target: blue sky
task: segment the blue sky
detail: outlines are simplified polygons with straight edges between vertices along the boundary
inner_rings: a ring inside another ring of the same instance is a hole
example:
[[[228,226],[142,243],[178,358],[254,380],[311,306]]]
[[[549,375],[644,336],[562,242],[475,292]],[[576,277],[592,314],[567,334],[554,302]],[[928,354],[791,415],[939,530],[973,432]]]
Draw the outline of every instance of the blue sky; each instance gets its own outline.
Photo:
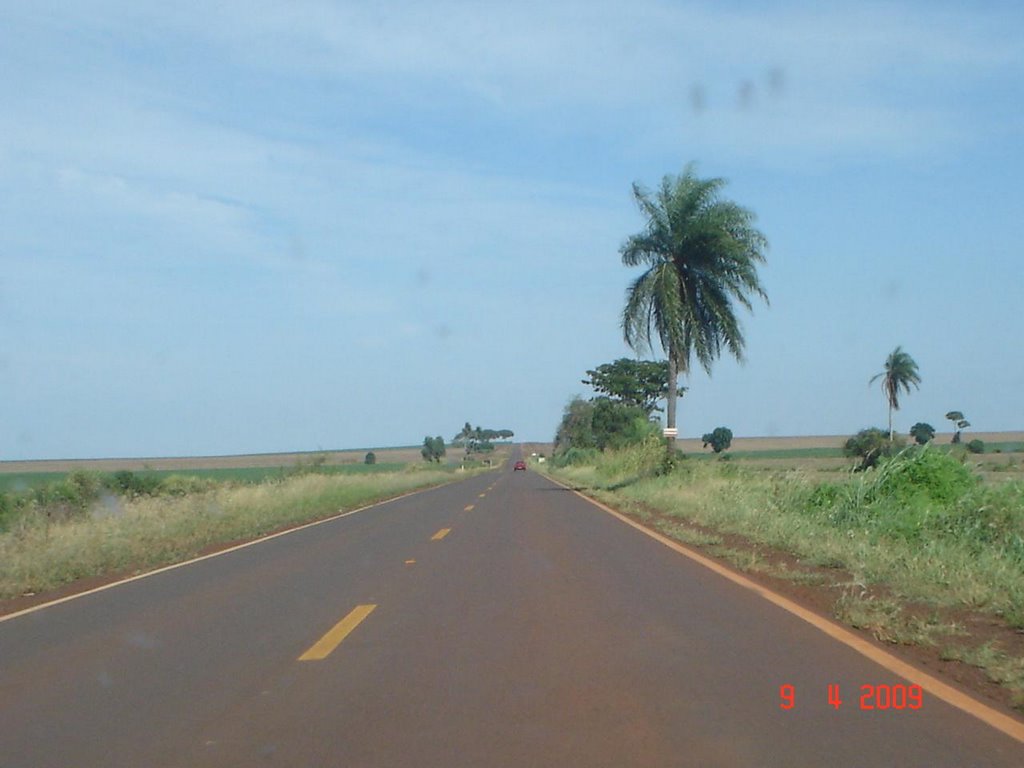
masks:
[[[923,419],[942,429],[946,410],[962,409],[978,431],[1023,429],[1024,244],[1024,9],[1017,3],[787,3],[567,2],[555,4],[272,2],[44,2],[0,4],[0,459],[211,454],[416,444],[427,434],[453,436],[465,420],[547,441],[588,368],[629,354],[617,322],[632,271],[620,265],[619,246],[643,225],[629,192],[633,180],[651,186],[695,160],[699,174],[727,178],[726,196],[753,210],[771,246],[762,277],[772,304],[744,317],[748,360],[693,374],[679,412],[680,433],[689,437],[726,424],[738,435],[847,434],[887,419],[882,393],[867,383],[897,344],[917,359],[923,381],[895,416],[898,430]]]

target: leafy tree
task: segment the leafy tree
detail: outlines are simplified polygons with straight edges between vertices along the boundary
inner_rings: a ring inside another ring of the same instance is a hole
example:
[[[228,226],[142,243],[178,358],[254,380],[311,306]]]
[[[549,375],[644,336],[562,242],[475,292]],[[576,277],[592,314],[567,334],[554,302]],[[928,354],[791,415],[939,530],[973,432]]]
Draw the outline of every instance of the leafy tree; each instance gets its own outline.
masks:
[[[369,465],[374,465],[376,462],[376,456],[374,452],[370,451],[365,454],[364,460],[364,464]]]
[[[573,448],[583,450],[596,449],[596,443],[593,433],[593,416],[594,406],[592,402],[585,400],[581,397],[575,396],[565,406],[562,419],[556,432],[554,450],[556,454]]]
[[[909,394],[911,385],[918,389],[921,380],[916,362],[898,345],[887,358],[882,372],[876,375],[869,381],[869,385],[880,379],[882,383],[882,389],[889,407],[889,427],[888,431],[890,442],[894,437],[892,422],[892,412],[899,409],[899,395],[901,390]]]
[[[725,427],[718,427],[713,432],[704,434],[702,438],[704,449],[710,445],[715,453],[720,453],[724,450],[728,449],[731,445],[733,434],[731,430]]]
[[[970,422],[965,418],[963,413],[959,411],[950,411],[944,417],[954,423],[955,431],[951,442],[958,445],[961,441],[961,431],[970,426]]]
[[[446,449],[443,437],[439,436],[435,437],[426,436],[421,449],[421,454],[425,461],[439,463],[446,453]]]
[[[613,362],[602,364],[595,369],[587,371],[588,379],[583,379],[582,383],[592,386],[597,392],[610,397],[627,405],[640,408],[647,414],[661,410],[656,404],[658,400],[667,397],[668,387],[669,366],[667,361],[645,361],[621,358]]]
[[[879,428],[869,428],[860,430],[856,435],[849,438],[844,445],[844,455],[862,459],[857,469],[863,471],[876,465],[880,458],[893,455],[902,447],[901,441],[888,437],[887,432]]]
[[[933,439],[935,434],[935,429],[929,423],[918,422],[913,425],[910,430],[910,434],[915,440],[918,445],[925,445]]]
[[[718,196],[725,183],[724,179],[698,179],[691,163],[680,176],[665,176],[656,194],[633,183],[633,196],[647,222],[643,232],[630,236],[619,251],[625,266],[646,268],[630,285],[621,319],[625,342],[635,350],[651,348],[656,337],[667,357],[669,371],[666,404],[667,427],[676,428],[677,375],[690,373],[693,357],[707,373],[724,349],[742,362],[745,340],[733,307],[733,301],[752,311],[752,296],[768,299],[758,277],[757,264],[765,261],[766,239],[754,225],[754,213]],[[668,456],[675,457],[674,438],[668,439]]]
[[[452,444],[462,445],[466,444],[474,435],[474,429],[468,421],[467,421],[460,432],[453,437]]]
[[[593,419],[595,407],[593,403],[576,396],[565,407],[562,418],[555,436],[555,453],[564,453],[572,448],[581,449],[597,449],[597,443],[594,436]]]
[[[659,433],[660,428],[642,408],[605,397],[599,397],[588,401],[576,396],[566,405],[561,422],[556,433],[554,455],[563,456],[570,451],[589,451],[619,448],[640,442]]]
[[[642,440],[648,436],[659,432],[659,426],[651,422],[648,413],[641,407],[627,404],[607,397],[600,397],[592,399],[593,409],[591,423],[594,440],[598,449],[619,448]]]

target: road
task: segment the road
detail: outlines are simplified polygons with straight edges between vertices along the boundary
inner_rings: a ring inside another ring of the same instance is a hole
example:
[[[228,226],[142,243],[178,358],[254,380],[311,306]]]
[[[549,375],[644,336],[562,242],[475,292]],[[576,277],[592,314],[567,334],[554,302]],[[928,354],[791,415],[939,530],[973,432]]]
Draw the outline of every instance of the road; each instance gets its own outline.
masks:
[[[911,709],[906,681],[772,603],[672,550],[536,473],[504,469],[405,498],[222,555],[0,622],[0,767],[317,766],[511,767],[688,766],[895,766],[1018,767],[1024,764],[1024,744],[923,691],[920,709]],[[878,686],[904,708],[864,710],[858,705],[863,685]],[[829,685],[839,685],[840,707],[828,704]]]

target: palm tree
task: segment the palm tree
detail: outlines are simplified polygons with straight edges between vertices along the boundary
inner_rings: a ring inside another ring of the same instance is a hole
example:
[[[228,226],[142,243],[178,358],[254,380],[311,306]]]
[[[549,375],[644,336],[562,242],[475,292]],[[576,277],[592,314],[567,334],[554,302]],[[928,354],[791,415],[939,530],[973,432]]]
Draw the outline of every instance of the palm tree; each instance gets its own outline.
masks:
[[[918,374],[918,367],[916,362],[898,345],[886,360],[883,371],[875,376],[869,381],[869,385],[880,379],[882,380],[882,389],[889,405],[889,438],[892,442],[894,434],[892,423],[892,412],[899,409],[899,395],[901,390],[909,394],[911,385],[918,389],[921,380]]]
[[[646,270],[629,285],[621,325],[626,343],[635,350],[653,349],[652,337],[656,337],[667,356],[669,367],[666,419],[670,430],[676,427],[677,376],[689,373],[693,357],[707,373],[724,348],[742,363],[745,341],[733,307],[733,300],[752,311],[751,296],[768,300],[757,273],[757,264],[765,262],[766,238],[754,226],[754,213],[718,196],[725,180],[696,178],[692,162],[680,176],[665,175],[656,194],[633,183],[633,195],[648,224],[643,232],[630,237],[619,251],[625,266],[645,266]],[[668,453],[674,455],[674,435],[669,432]]]

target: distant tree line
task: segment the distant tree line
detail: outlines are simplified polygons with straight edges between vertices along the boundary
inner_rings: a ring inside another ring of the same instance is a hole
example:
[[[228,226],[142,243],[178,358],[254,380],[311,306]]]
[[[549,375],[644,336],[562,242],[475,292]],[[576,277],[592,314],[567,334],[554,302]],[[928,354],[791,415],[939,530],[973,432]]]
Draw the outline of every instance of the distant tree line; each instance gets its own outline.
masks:
[[[479,426],[474,427],[467,420],[459,433],[452,438],[452,444],[464,447],[466,456],[475,453],[487,453],[495,450],[492,441],[497,439],[508,440],[515,436],[511,429],[492,429]]]

